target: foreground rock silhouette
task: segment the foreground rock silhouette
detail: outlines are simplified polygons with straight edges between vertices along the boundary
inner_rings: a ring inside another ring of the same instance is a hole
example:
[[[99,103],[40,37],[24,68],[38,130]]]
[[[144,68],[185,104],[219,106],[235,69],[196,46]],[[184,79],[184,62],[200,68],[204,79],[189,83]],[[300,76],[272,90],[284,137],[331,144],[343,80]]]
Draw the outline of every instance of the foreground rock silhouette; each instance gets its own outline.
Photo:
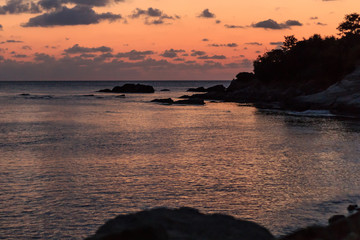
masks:
[[[94,235],[85,239],[88,240],[188,240],[268,240],[275,239],[273,235],[265,228],[253,222],[236,219],[230,216],[218,214],[202,214],[198,210],[191,208],[181,208],[175,209],[159,208],[149,210],[125,215],[121,215],[108,221],[96,231]],[[360,240],[360,211],[347,217],[338,215],[329,218],[329,226],[311,226],[281,237],[277,240]]]
[[[115,86],[112,90],[108,89],[103,89],[98,91],[98,92],[111,93],[154,93],[155,91],[153,87],[148,85],[138,84],[125,84],[122,86]]]
[[[274,239],[273,235],[265,228],[255,223],[236,219],[230,216],[217,214],[201,214],[198,210],[190,208],[169,209],[165,208],[159,208],[126,215],[121,215],[107,222],[97,230],[96,234],[86,239],[89,240],[151,240],[178,240],[182,239],[207,240],[228,240],[232,239],[243,240],[269,240]]]

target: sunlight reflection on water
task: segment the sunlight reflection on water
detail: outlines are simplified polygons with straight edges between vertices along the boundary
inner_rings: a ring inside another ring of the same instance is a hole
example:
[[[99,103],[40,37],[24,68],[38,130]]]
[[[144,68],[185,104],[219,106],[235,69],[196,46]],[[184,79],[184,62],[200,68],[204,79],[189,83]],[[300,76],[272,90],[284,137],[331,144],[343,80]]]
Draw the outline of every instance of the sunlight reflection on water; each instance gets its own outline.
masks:
[[[209,103],[205,106],[170,106],[148,103],[154,96],[133,95],[125,99],[103,98],[75,98],[31,99],[19,98],[1,105],[0,132],[0,189],[0,236],[17,239],[30,237],[79,239],[93,233],[105,220],[120,214],[158,206],[176,207],[183,206],[195,207],[206,213],[223,213],[255,221],[267,227],[275,234],[280,234],[310,223],[325,223],[328,217],[337,213],[343,213],[348,203],[359,200],[360,180],[357,176],[360,169],[359,160],[360,124],[355,121],[330,118],[313,118],[264,113],[252,107],[239,106],[233,103]],[[156,93],[163,96],[171,93]]]

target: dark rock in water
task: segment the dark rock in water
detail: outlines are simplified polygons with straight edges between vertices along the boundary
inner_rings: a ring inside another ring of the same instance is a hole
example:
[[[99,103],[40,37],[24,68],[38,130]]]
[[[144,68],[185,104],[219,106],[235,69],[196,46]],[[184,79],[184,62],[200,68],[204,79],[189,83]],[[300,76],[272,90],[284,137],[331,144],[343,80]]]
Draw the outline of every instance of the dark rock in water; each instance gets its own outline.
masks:
[[[190,88],[186,91],[189,92],[225,92],[226,88],[222,85],[217,85],[207,88],[202,87],[194,88]]]
[[[351,212],[357,210],[359,210],[358,205],[354,204],[355,205],[349,205],[347,208],[348,211]]]
[[[18,95],[22,96],[30,96],[30,94],[24,93]]]
[[[199,87],[197,88],[190,88],[186,91],[189,92],[207,92],[205,88],[203,87]]]
[[[195,98],[191,98],[189,99],[179,100],[174,102],[174,104],[179,104],[194,105],[204,105],[205,103],[203,99]]]
[[[162,89],[159,91],[170,91],[170,89]]]
[[[112,89],[112,92],[117,93],[154,93],[155,90],[154,89],[152,86],[140,84],[125,84],[122,86],[117,86]]]
[[[252,222],[236,219],[230,216],[215,214],[201,214],[196,209],[188,208],[171,209],[159,208],[126,215],[121,215],[107,222],[97,230],[96,234],[86,239],[89,240],[121,239],[134,240],[176,240],[180,239],[209,240],[217,239],[222,240],[231,240],[235,239],[242,240],[270,240],[274,238],[268,230],[261,226]]]
[[[97,92],[111,93],[113,91],[110,89],[102,89],[98,91]]]
[[[208,92],[225,92],[226,88],[222,85],[216,85],[211,87],[210,87],[205,90]]]
[[[184,96],[180,96],[179,98],[190,98],[192,96],[186,95],[182,95]]]
[[[98,92],[111,93],[154,93],[155,91],[153,87],[148,85],[138,84],[125,84],[122,86],[117,86],[112,89],[113,90],[107,89],[103,89],[98,91]]]
[[[93,94],[89,94],[87,95],[83,95],[83,97],[94,97],[94,95]]]
[[[150,102],[154,102],[163,103],[169,104],[173,104],[174,102],[171,98],[167,98],[165,99],[155,99]]]
[[[120,95],[116,96],[116,98],[125,98],[126,97],[125,94]]]
[[[331,224],[332,224],[338,221],[347,218],[343,215],[335,215],[331,217],[330,217],[328,221],[330,225]]]

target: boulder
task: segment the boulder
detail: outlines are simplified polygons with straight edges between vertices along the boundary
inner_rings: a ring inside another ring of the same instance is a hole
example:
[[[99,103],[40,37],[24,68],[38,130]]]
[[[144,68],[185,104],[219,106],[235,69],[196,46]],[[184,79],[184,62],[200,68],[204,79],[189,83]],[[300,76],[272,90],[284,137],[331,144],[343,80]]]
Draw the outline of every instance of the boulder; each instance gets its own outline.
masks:
[[[273,235],[265,228],[255,223],[248,221],[236,219],[230,216],[218,214],[203,214],[195,209],[189,208],[170,209],[164,208],[158,208],[125,215],[121,215],[107,222],[97,230],[96,234],[86,239],[89,240],[121,239],[134,240],[176,240],[180,239],[223,240],[270,240],[274,239]]]
[[[150,102],[155,102],[169,104],[173,104],[174,102],[171,98],[168,98],[164,99],[155,99]]]
[[[189,92],[207,92],[207,90],[203,87],[199,87],[197,88],[190,88],[186,91]]]
[[[170,89],[162,89],[159,91],[170,91]]]
[[[117,86],[112,89],[112,92],[117,93],[154,93],[155,90],[154,89],[152,86],[140,84],[125,84],[122,86]]]
[[[148,85],[138,84],[125,84],[122,86],[115,86],[112,90],[108,89],[102,89],[97,92],[112,93],[154,93],[155,91],[153,87]]]
[[[195,98],[191,98],[189,99],[179,100],[174,102],[174,104],[179,104],[194,105],[205,105],[205,103],[203,99]]]

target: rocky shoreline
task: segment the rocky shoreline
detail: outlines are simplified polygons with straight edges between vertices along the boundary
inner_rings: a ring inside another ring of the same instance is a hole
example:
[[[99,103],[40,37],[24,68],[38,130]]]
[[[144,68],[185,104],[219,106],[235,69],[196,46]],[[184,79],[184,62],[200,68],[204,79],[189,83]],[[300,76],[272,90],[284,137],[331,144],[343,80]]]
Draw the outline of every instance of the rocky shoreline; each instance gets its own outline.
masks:
[[[231,216],[219,214],[202,214],[198,210],[191,208],[180,208],[176,209],[160,208],[153,209],[125,215],[121,215],[108,221],[98,229],[94,235],[85,239],[88,240],[189,240],[236,240],[275,240],[276,238],[265,228],[253,222],[237,219]],[[313,226],[302,229],[288,235],[278,238],[278,240],[356,240],[360,239],[360,212],[356,212],[347,217],[340,215],[336,215],[329,219],[329,226]]]

